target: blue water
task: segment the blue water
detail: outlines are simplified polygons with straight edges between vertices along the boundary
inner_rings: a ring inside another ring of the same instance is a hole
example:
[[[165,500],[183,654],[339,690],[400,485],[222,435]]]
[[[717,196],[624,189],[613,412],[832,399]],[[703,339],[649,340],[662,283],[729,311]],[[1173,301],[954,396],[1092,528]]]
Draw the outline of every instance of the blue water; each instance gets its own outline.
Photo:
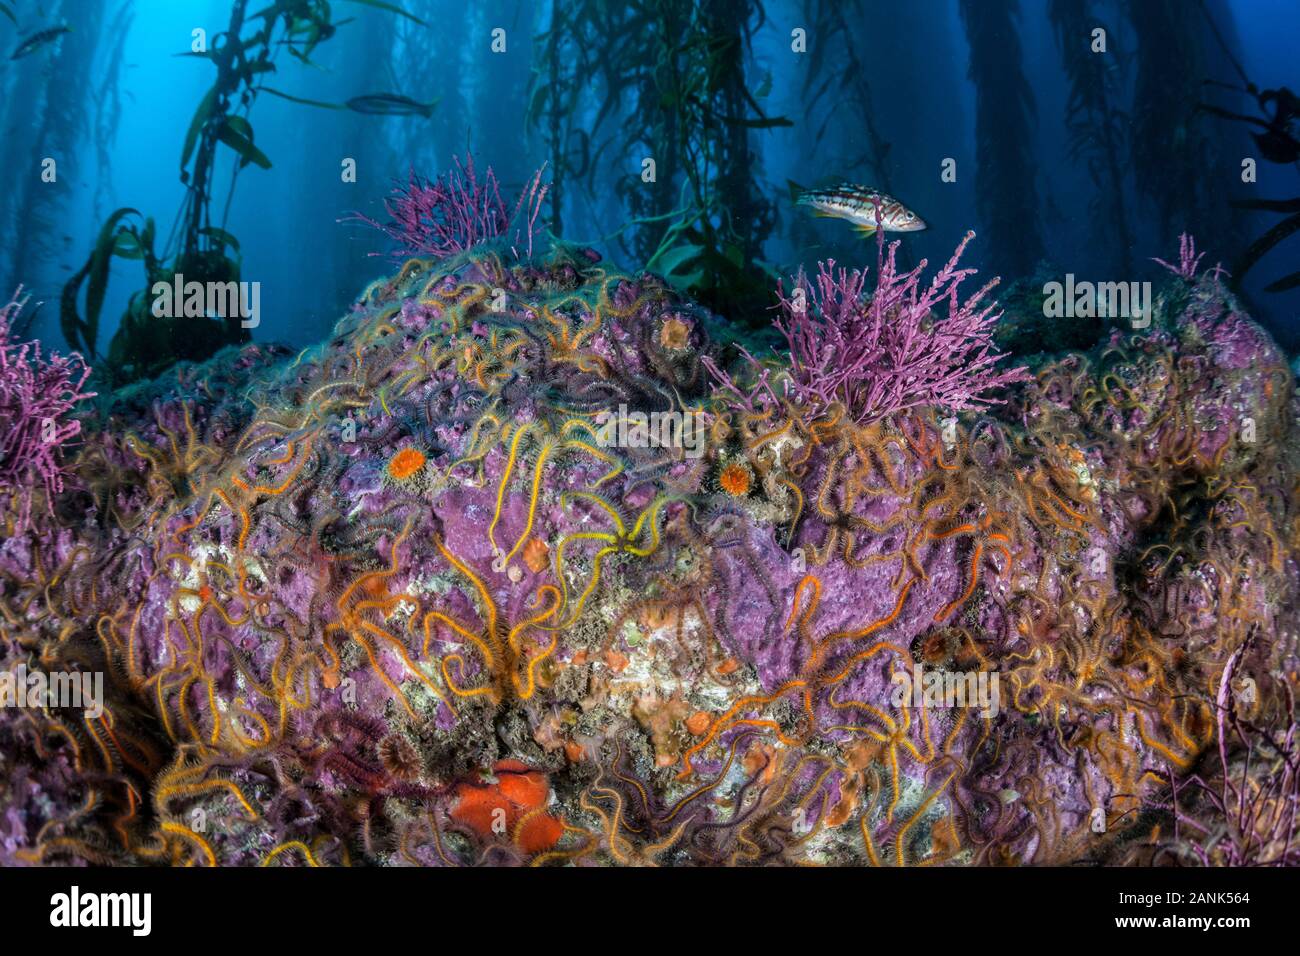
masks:
[[[254,337],[301,347],[322,337],[361,287],[390,267],[366,253],[385,248],[381,236],[336,220],[357,209],[379,216],[381,199],[410,166],[434,175],[467,144],[509,184],[518,184],[548,157],[543,129],[523,122],[529,74],[544,51],[534,40],[550,20],[550,4],[518,1],[405,0],[404,7],[430,22],[446,48],[438,58],[412,63],[402,39],[410,29],[385,12],[338,0],[334,17],[356,17],[313,54],[314,68],[282,55],[269,85],[312,99],[339,102],[361,93],[397,92],[421,101],[443,98],[434,118],[369,116],[313,109],[262,94],[250,113],[258,147],[272,159],[273,168],[242,171],[225,227],[242,241],[243,279],[261,281],[263,320]],[[85,102],[62,104],[86,119],[68,156],[60,153],[54,228],[23,221],[13,209],[0,235],[0,280],[25,284],[47,302],[32,333],[62,349],[56,311],[60,285],[84,260],[106,213],[125,205],[154,216],[165,239],[185,192],[178,176],[181,145],[191,116],[212,79],[210,64],[182,56],[196,27],[219,33],[229,16],[231,0],[135,0],[120,65],[121,114],[100,164],[92,84],[69,94]],[[943,261],[967,228],[984,231],[977,206],[976,92],[967,74],[969,49],[956,0],[876,1],[844,6],[856,28],[854,46],[875,104],[875,125],[892,146],[886,168],[891,190],[932,223],[929,231],[906,240],[913,254]],[[833,119],[821,144],[812,145],[828,104],[807,115],[806,60],[789,55],[790,30],[803,22],[803,0],[768,0],[765,21],[753,33],[745,71],[753,90],[771,73],[770,89],[759,100],[766,113],[791,117],[793,127],[751,132],[750,141],[764,190],[777,203],[778,219],[762,255],[779,272],[828,254],[874,264],[874,252],[833,221],[796,231],[799,215],[789,204],[787,180],[803,183],[870,177],[855,160],[868,145],[858,123]],[[1020,3],[1019,36],[1036,115],[1031,144],[1049,272],[1122,279],[1149,277],[1098,275],[1112,260],[1088,212],[1095,185],[1065,150],[1066,79],[1047,17],[1047,0]],[[1300,5],[1294,0],[1217,0],[1208,6],[1229,31],[1241,65],[1260,87],[1300,86],[1294,51],[1300,48]],[[564,212],[566,237],[595,243],[620,265],[637,266],[613,237],[629,216],[613,184],[637,176],[643,145],[619,142],[619,117],[607,122],[594,191],[569,185]],[[8,176],[39,176],[41,96],[54,94],[57,46],[0,66]],[[1300,235],[1274,250],[1254,271],[1244,290],[1254,313],[1288,349],[1300,350],[1300,292],[1266,295],[1261,287],[1300,266]],[[93,8],[116,13],[123,0],[17,0],[18,27],[0,18],[0,48],[43,26],[66,22],[76,30]],[[1233,164],[1203,171],[1219,194],[1283,198],[1300,197],[1300,170],[1260,162],[1258,183],[1246,194]],[[1164,232],[1138,195],[1125,195],[1134,230],[1132,260],[1176,254],[1177,228]],[[99,341],[104,348],[129,293],[140,286],[139,264],[117,260],[114,265]],[[1207,119],[1205,129],[1244,156],[1251,148],[1242,127]],[[1231,262],[1242,250],[1206,233],[1197,237],[1209,260]],[[40,230],[50,241],[16,273],[16,249]],[[1125,45],[1122,3],[1092,4]],[[106,25],[97,41],[94,77],[104,76],[114,35]],[[1238,223],[1248,239],[1279,221],[1277,215],[1255,214]],[[592,121],[597,102],[588,96],[571,119],[578,129]],[[219,212],[231,170],[228,151],[217,172]],[[348,158],[358,161],[358,182],[341,182],[340,165]],[[507,30],[507,53],[490,52],[492,28]],[[938,175],[944,159],[956,160],[957,182],[944,183]],[[1197,3],[1186,0],[1186,16],[1199,16]],[[982,261],[978,242],[970,252],[971,265]]]

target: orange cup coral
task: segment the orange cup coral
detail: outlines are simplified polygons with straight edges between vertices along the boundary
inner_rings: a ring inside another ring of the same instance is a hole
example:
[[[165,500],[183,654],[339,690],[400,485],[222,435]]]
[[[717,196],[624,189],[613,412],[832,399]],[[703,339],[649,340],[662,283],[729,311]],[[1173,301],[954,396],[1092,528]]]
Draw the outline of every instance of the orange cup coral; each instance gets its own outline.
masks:
[[[745,465],[733,462],[725,465],[720,472],[718,478],[719,485],[724,492],[733,497],[745,497],[751,489],[752,479],[751,473]]]
[[[412,447],[404,447],[395,453],[390,459],[386,467],[387,475],[392,479],[398,481],[407,481],[421,471],[427,461],[425,455],[417,449]]]

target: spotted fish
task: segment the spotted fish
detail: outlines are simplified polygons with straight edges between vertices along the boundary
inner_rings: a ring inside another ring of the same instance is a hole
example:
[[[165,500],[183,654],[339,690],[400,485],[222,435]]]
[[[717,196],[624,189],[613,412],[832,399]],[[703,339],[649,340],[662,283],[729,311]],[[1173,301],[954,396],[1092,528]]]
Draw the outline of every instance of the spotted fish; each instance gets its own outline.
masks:
[[[796,204],[810,207],[816,216],[845,219],[862,235],[873,235],[879,225],[882,230],[888,232],[912,232],[926,229],[927,225],[921,218],[893,197],[868,187],[851,183],[843,183],[829,188],[802,191],[798,196]]]

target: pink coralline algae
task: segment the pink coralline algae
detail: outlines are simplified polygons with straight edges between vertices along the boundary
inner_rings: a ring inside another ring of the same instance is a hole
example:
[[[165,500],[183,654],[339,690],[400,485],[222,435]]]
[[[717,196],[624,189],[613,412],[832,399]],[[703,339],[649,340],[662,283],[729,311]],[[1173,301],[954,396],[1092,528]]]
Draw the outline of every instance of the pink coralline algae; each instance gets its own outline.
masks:
[[[1157,257],[1152,260],[1179,277],[1189,281],[1194,280],[1204,253],[1196,254],[1195,238],[1185,233],[1180,235],[1179,257],[1177,265]]]
[[[471,154],[465,160],[453,159],[453,168],[432,181],[424,179],[412,169],[408,185],[395,190],[384,204],[390,218],[385,224],[356,213],[348,221],[357,221],[378,229],[396,244],[391,256],[401,259],[417,256],[441,259],[460,253],[476,245],[508,235],[512,223],[519,225],[512,239],[525,255],[531,255],[538,217],[549,187],[542,182],[543,171],[538,171],[520,196],[512,212],[501,196],[499,181],[490,166],[479,179]]]
[[[20,288],[8,304],[0,309],[0,516],[16,523],[18,529],[26,528],[31,520],[33,497],[38,486],[43,492],[47,508],[64,486],[66,474],[63,459],[65,449],[81,431],[81,423],[71,415],[78,404],[96,394],[82,391],[91,371],[79,355],[42,357],[40,342],[14,342],[12,328],[26,301]]]
[[[998,401],[988,393],[1025,379],[1024,369],[997,370],[1001,356],[992,342],[992,330],[1001,314],[995,302],[984,302],[999,280],[993,279],[962,302],[957,290],[976,270],[956,267],[974,232],[966,234],[949,262],[924,286],[925,259],[912,271],[901,272],[896,264],[897,240],[885,249],[881,232],[875,290],[867,297],[865,270],[836,269],[834,260],[820,264],[815,281],[800,272],[789,295],[779,290],[780,316],[775,323],[789,346],[790,369],[778,400],[766,369],[750,360],[759,382],[759,401],[791,400],[811,415],[822,415],[836,405],[860,425],[924,405],[957,412],[985,407]],[[744,395],[728,376],[714,371],[721,384],[735,396]],[[946,316],[936,314],[940,305],[946,306]]]
[[[1168,283],[1146,331],[1115,333],[1089,350],[1039,359],[1029,377],[982,366],[967,380],[922,340],[954,319],[976,342],[963,367],[995,356],[983,297],[959,300],[955,259],[928,284],[883,259],[874,299],[863,303],[861,278],[826,267],[803,287],[810,313],[783,313],[797,354],[764,360],[768,398],[749,401],[715,379],[749,381],[750,368],[724,370],[709,333],[720,321],[652,275],[619,273],[590,251],[550,241],[527,257],[498,238],[447,258],[415,258],[364,291],[328,340],[294,358],[268,349],[233,350],[116,398],[77,452],[57,512],[70,517],[58,536],[15,535],[0,553],[0,665],[105,673],[105,717],[89,722],[74,710],[0,710],[0,863],[528,865],[1271,863],[1293,861],[1294,736],[1300,525],[1295,385],[1283,355],[1213,275]],[[869,337],[850,357],[859,378],[838,377],[811,334],[831,325]],[[703,421],[699,445],[675,443],[652,424]],[[636,418],[613,444],[599,423],[611,413]]]

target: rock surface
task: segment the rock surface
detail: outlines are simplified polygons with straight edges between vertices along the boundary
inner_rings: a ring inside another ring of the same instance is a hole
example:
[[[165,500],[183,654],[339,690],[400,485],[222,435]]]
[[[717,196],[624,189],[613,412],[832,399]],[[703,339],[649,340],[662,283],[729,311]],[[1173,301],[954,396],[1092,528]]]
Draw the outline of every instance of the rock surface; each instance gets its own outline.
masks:
[[[652,276],[619,275],[588,251],[559,246],[526,263],[482,247],[440,262],[416,260],[367,290],[326,342],[297,356],[250,346],[116,397],[74,463],[80,482],[49,521],[0,545],[0,668],[105,674],[104,715],[66,708],[0,710],[0,862],[417,863],[1049,863],[1130,861],[1167,810],[1169,778],[1206,772],[1227,681],[1238,713],[1261,726],[1284,718],[1297,673],[1300,434],[1288,361],[1212,277],[1168,283],[1151,328],[1045,361],[993,413],[952,418],[921,410],[860,428],[835,415],[808,421],[794,408],[727,415],[702,367],[713,319]],[[600,415],[625,409],[703,423],[698,447],[608,444]]]

